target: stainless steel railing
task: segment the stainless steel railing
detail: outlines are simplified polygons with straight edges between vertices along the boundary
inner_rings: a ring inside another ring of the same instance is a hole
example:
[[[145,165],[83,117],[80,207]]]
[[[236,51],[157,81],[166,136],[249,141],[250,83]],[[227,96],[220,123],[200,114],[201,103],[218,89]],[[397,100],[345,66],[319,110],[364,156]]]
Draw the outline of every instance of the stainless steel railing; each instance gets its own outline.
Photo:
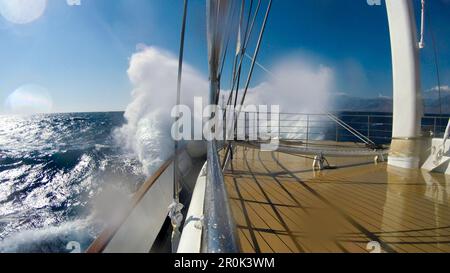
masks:
[[[279,124],[278,133],[279,140],[294,140],[307,142],[318,140],[326,140],[363,143],[372,145],[382,143],[382,144],[390,142],[392,131],[390,128],[392,125],[392,117],[379,115],[350,115],[318,114],[309,114],[281,113],[277,122]],[[246,113],[245,118],[245,130],[249,132],[252,131],[257,131],[257,137],[263,139],[271,134],[270,125],[271,121],[261,123],[254,113]],[[250,120],[256,118],[256,122]],[[384,119],[382,122],[376,119]],[[256,124],[256,128],[250,128]],[[380,129],[380,125],[385,126]],[[268,126],[268,131],[264,131]],[[241,126],[238,130],[242,130]]]
[[[207,253],[239,253],[239,248],[236,230],[236,226],[232,215],[226,190],[217,148],[217,143],[211,140],[208,144],[208,156],[207,177],[204,208],[204,216],[202,240],[202,252]]]
[[[443,137],[444,134],[448,123],[449,117],[450,116],[426,116],[422,118],[422,130],[425,136],[426,135],[427,135],[435,137]]]
[[[348,125],[351,129],[332,118],[327,114],[309,114],[287,113],[281,113],[278,121],[279,125],[278,136],[280,140],[291,140],[302,141],[307,143],[312,141],[323,140],[341,142],[348,142],[363,143],[372,142],[375,144],[389,144],[392,140],[392,115],[382,114],[363,114],[347,113],[333,114],[341,121]],[[262,139],[271,135],[270,126],[271,121],[269,119],[268,124],[260,124],[257,113],[247,112],[239,118],[246,127],[239,126],[237,130],[245,130],[248,134],[255,131],[258,139]],[[422,130],[424,136],[442,137],[445,131],[448,122],[449,116],[433,116],[429,115],[422,118]],[[357,131],[361,135],[355,135],[354,131]],[[249,121],[254,118],[256,121]],[[265,131],[268,126],[269,130]]]

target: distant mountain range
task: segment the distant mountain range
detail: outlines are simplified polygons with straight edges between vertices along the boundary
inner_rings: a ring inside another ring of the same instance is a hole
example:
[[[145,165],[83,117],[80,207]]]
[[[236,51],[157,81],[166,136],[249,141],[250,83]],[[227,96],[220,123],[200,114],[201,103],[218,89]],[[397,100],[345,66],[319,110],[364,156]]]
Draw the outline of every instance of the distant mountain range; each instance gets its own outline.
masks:
[[[355,97],[343,94],[339,94],[336,98],[333,106],[336,111],[351,111],[374,112],[392,112],[393,106],[393,100],[389,97],[365,98]],[[441,99],[439,99],[439,93],[437,89],[433,89],[423,92],[424,109],[427,114],[440,114],[440,105],[442,105],[442,112],[445,114],[450,114],[450,88],[445,86],[441,90]]]

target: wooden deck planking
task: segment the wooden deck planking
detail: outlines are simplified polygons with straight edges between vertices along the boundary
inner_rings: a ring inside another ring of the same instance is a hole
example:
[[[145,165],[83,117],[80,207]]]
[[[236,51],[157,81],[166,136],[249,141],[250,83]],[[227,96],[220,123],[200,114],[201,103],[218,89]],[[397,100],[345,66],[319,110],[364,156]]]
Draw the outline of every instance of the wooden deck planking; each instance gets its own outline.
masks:
[[[330,164],[340,168],[316,172],[311,171],[312,160],[301,156],[279,153],[263,152],[246,147],[239,146],[231,163],[225,173],[225,179],[232,209],[238,228],[242,252],[367,252],[367,244],[371,241],[378,241],[385,252],[450,252],[450,213],[448,189],[445,176],[433,175],[433,181],[426,181],[427,177],[419,171],[405,173],[404,170],[387,168],[386,164],[375,165],[372,158],[329,158]]]

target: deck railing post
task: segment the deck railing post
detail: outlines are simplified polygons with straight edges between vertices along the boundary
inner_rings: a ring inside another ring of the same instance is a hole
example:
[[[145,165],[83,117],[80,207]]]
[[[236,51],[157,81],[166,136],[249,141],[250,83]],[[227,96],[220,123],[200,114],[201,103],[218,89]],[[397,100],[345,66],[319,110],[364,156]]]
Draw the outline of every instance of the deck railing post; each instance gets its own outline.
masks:
[[[436,135],[437,133],[436,129],[437,131],[437,117],[434,117],[434,123],[433,134]]]
[[[281,140],[281,127],[282,129],[281,124],[281,114],[279,114],[278,117],[278,140]],[[272,117],[272,112],[271,115]],[[271,124],[272,126],[272,123]]]
[[[310,116],[308,113],[307,117],[307,121],[306,130],[307,128],[306,137],[306,144],[308,147],[309,141],[309,128],[310,120]]]
[[[339,127],[337,123],[335,125],[336,134],[335,138],[336,142],[339,142]]]
[[[244,124],[245,130],[245,139],[248,140],[249,140],[250,125],[249,120],[249,113],[247,112],[245,112],[244,118],[245,120],[244,119],[245,126]]]
[[[260,115],[259,108],[256,114],[257,115],[256,120],[256,137],[258,141],[260,138]]]

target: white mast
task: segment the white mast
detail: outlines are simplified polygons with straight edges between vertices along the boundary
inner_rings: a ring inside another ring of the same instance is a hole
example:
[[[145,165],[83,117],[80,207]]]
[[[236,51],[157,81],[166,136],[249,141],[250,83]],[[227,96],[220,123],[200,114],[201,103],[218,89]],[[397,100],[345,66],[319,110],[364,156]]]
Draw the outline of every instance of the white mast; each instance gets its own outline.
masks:
[[[393,102],[393,137],[389,159],[389,165],[392,166],[411,169],[419,167],[421,148],[421,120],[423,113],[421,94],[420,70],[419,57],[419,50],[416,31],[416,24],[412,0],[386,0],[387,11],[389,23],[392,53],[393,81],[393,89],[394,93]]]

